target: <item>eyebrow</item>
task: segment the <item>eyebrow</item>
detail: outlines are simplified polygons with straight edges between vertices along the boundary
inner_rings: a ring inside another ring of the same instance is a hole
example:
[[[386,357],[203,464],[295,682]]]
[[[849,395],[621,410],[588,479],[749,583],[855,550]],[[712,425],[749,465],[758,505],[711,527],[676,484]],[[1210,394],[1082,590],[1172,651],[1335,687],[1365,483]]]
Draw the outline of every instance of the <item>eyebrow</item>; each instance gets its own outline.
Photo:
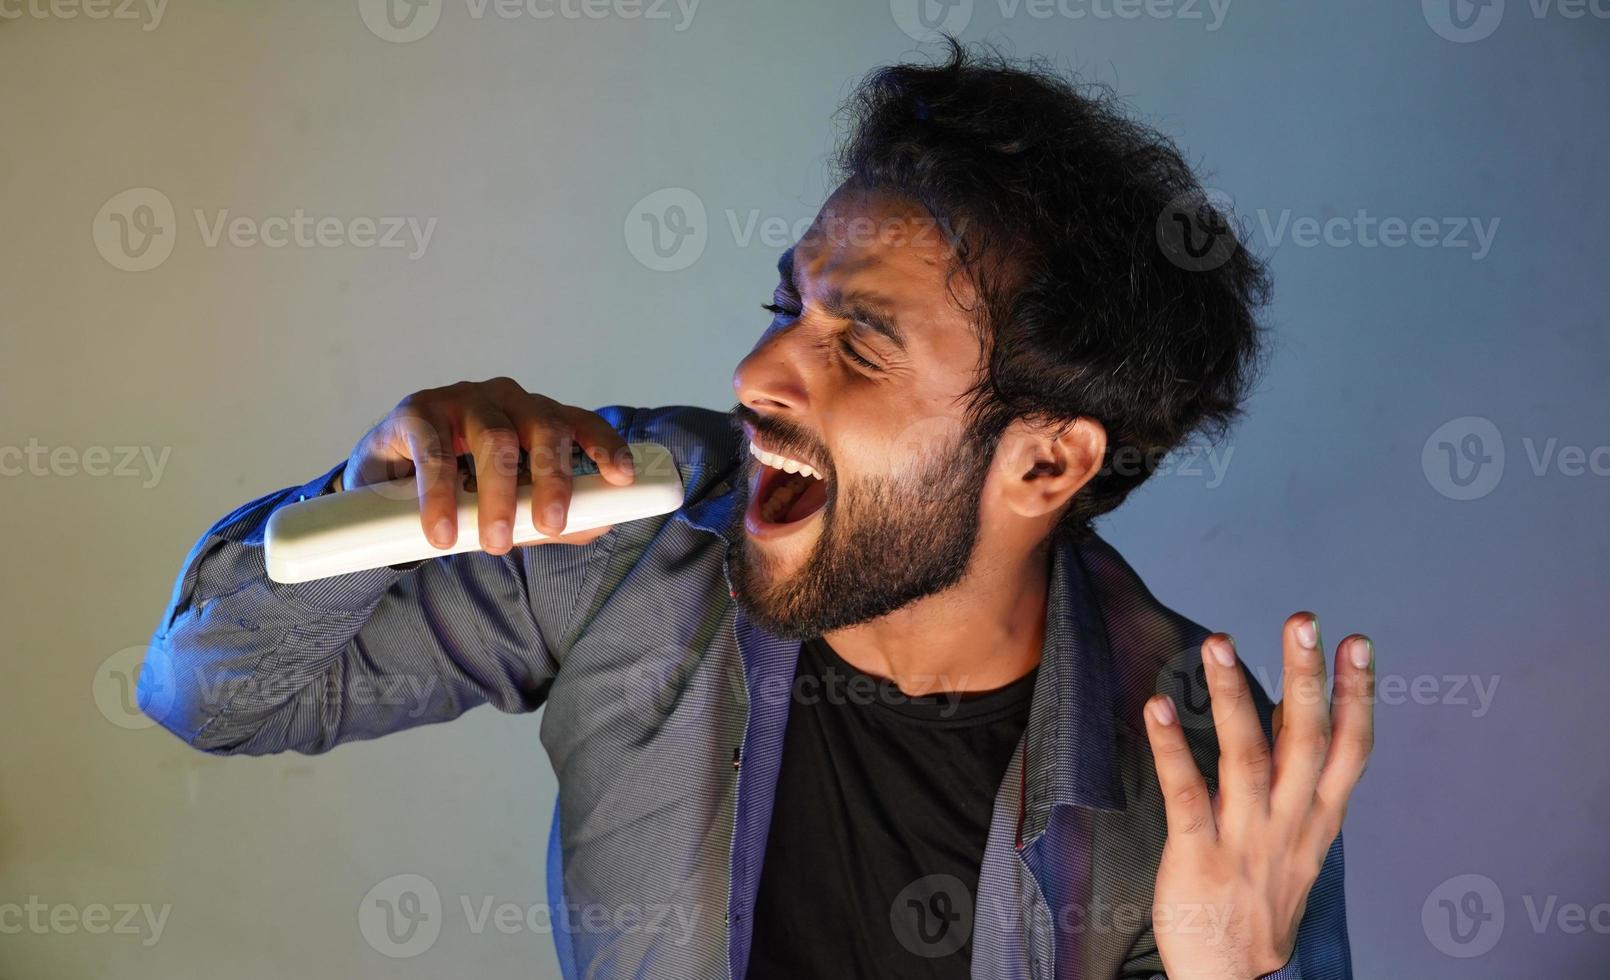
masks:
[[[836,287],[829,290],[822,298],[821,305],[825,312],[836,318],[859,321],[884,337],[903,353],[908,351],[905,335],[898,325],[894,304],[878,294],[861,291],[847,291]],[[797,294],[797,285],[794,273],[795,248],[790,247],[778,259],[779,280],[790,290]]]
[[[896,322],[893,305],[877,294],[853,291],[846,292],[836,287],[831,289],[823,296],[821,306],[830,315],[837,318],[859,321],[883,336],[902,352],[906,352],[907,347],[904,335]]]

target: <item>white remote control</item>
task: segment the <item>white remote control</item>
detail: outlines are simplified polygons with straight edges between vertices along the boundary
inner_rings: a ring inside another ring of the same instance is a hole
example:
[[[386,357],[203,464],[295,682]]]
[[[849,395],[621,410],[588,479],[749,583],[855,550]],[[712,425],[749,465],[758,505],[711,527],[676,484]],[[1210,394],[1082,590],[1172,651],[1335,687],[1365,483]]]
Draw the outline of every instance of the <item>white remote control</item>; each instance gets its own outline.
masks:
[[[272,580],[282,583],[298,583],[356,571],[480,549],[475,477],[461,467],[455,485],[458,498],[458,534],[453,546],[438,549],[426,537],[420,522],[416,480],[412,476],[303,500],[277,509],[268,522],[264,540],[266,571]],[[665,514],[683,505],[685,489],[670,451],[655,442],[629,443],[635,469],[635,482],[624,487],[606,482],[591,459],[577,451],[573,456],[572,494],[564,534]],[[551,537],[536,528],[531,517],[532,488],[528,472],[521,471],[512,534],[514,545],[527,544]]]

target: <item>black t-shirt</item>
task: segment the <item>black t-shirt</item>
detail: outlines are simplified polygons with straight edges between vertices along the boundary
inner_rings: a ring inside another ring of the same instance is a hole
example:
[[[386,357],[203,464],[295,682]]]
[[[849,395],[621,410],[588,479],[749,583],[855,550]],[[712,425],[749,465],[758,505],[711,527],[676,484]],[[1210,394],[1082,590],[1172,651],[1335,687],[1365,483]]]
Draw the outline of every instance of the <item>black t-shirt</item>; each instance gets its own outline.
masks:
[[[754,980],[814,978],[968,978],[970,966],[973,900],[996,792],[1026,723],[1036,672],[994,691],[912,698],[890,681],[859,672],[818,639],[803,643],[791,701],[781,768],[756,904],[748,976]]]

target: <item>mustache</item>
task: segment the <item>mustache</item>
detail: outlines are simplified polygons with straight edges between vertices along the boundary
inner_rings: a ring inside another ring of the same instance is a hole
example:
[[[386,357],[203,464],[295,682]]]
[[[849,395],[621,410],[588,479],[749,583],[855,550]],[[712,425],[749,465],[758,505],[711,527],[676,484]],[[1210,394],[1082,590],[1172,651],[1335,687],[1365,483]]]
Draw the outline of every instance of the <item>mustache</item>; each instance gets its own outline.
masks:
[[[747,425],[769,450],[812,463],[813,467],[826,468],[822,475],[832,481],[830,456],[802,427],[780,419],[766,418],[739,402],[727,414],[729,426],[741,436]]]

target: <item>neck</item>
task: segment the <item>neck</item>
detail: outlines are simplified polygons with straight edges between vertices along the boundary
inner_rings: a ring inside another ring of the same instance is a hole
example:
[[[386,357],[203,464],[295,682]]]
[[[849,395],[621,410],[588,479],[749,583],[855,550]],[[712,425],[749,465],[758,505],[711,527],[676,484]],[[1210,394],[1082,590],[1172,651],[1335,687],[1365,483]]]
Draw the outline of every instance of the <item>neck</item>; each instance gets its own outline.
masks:
[[[992,554],[981,546],[975,550],[964,577],[954,587],[914,602],[881,618],[824,634],[824,639],[844,660],[865,673],[894,680],[902,692],[914,696],[993,690],[1023,677],[1038,665],[1043,644],[1048,602],[1049,544],[1026,549],[1010,549],[1015,555]]]

